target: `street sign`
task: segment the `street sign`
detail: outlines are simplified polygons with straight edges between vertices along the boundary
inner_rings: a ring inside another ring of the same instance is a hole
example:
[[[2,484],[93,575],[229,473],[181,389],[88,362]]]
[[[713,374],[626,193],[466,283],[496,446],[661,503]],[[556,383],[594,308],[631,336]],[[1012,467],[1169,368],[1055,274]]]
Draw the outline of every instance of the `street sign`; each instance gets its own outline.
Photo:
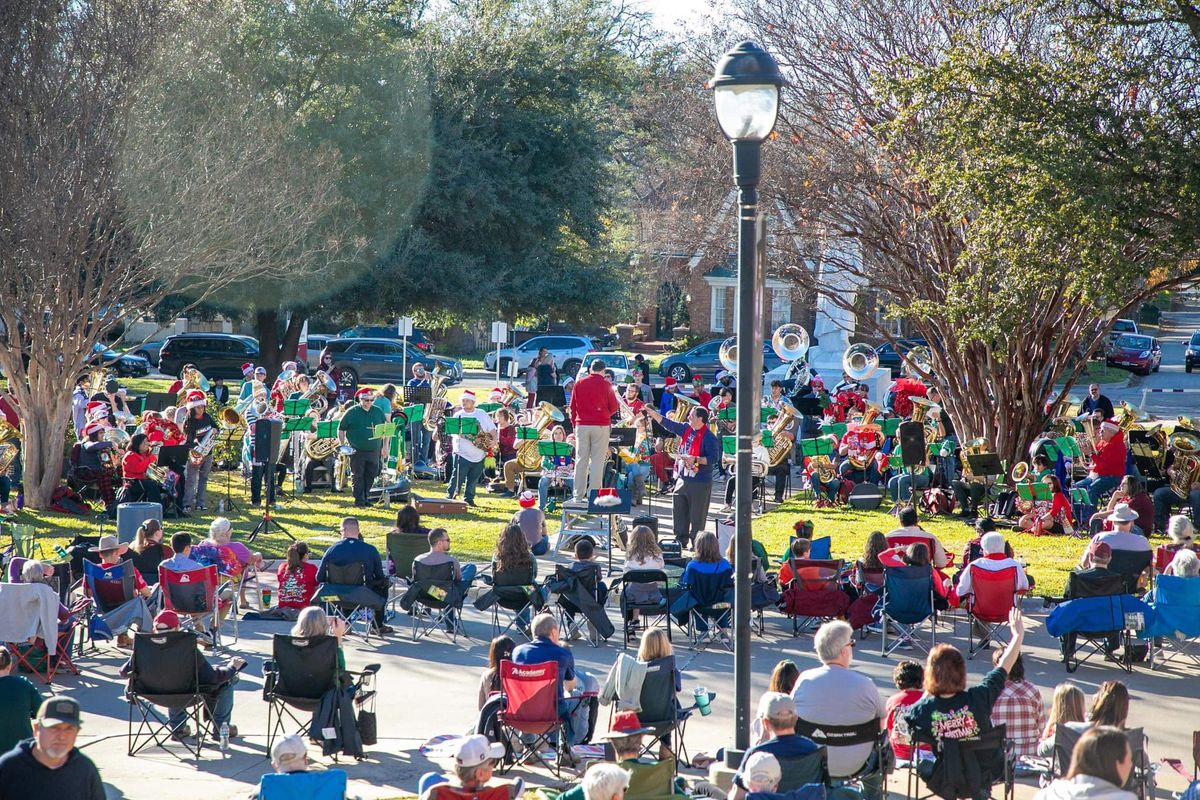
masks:
[[[507,342],[508,338],[508,325],[504,322],[497,321],[491,324],[491,343],[496,344],[503,344]]]
[[[397,325],[397,335],[403,338],[411,337],[413,334],[414,319],[410,317],[399,317]]]

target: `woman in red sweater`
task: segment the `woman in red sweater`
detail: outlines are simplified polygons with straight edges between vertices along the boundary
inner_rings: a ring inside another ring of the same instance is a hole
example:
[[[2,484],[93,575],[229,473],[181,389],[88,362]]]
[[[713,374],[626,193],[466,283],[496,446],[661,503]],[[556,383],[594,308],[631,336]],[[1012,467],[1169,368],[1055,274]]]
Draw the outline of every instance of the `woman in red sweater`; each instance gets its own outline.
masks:
[[[161,486],[148,476],[148,470],[156,461],[156,456],[151,452],[151,443],[146,433],[138,433],[133,436],[128,451],[122,459],[122,472],[127,498],[131,491],[140,492],[142,500],[149,502],[161,502]]]
[[[1063,492],[1061,483],[1056,475],[1049,474],[1042,477],[1041,482],[1051,487],[1052,497],[1050,502],[1034,500],[1033,509],[1022,517],[1017,524],[1020,529],[1036,535],[1050,534],[1061,535],[1074,530],[1074,520],[1070,503]]]
[[[318,585],[317,577],[317,565],[307,562],[308,548],[304,541],[292,542],[288,549],[286,562],[278,568],[279,608],[301,609],[309,605]]]

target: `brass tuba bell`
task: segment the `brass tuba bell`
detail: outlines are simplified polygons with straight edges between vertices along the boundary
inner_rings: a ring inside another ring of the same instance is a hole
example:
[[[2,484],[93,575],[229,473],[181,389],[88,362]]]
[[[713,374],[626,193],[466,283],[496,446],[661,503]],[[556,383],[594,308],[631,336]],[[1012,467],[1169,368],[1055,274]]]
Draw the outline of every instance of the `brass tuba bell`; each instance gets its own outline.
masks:
[[[864,343],[856,343],[848,347],[843,355],[842,364],[843,370],[852,381],[865,381],[875,374],[879,367],[880,361],[878,353],[873,347]]]

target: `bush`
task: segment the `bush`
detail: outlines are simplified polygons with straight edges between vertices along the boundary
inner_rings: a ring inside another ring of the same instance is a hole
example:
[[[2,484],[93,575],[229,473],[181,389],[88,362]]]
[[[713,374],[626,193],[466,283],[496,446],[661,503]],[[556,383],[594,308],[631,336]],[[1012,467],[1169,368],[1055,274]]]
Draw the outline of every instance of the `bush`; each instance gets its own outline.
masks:
[[[1141,307],[1138,322],[1141,324],[1158,325],[1160,321],[1162,311],[1157,305],[1151,304],[1146,304]]]

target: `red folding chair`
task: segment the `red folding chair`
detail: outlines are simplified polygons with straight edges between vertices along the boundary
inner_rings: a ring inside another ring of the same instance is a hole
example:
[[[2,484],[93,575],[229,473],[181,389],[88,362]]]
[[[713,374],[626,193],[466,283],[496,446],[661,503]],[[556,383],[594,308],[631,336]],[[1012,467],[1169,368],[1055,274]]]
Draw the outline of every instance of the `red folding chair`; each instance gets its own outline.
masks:
[[[850,598],[840,587],[844,566],[843,560],[802,559],[792,558],[786,562],[792,577],[784,588],[782,609],[792,622],[793,636],[826,620],[843,617],[850,604]]]
[[[514,785],[507,783],[482,787],[474,791],[469,791],[462,788],[452,786],[448,783],[440,783],[429,788],[424,800],[510,800],[514,795],[520,798],[521,792],[518,790],[514,792]],[[517,781],[517,787],[523,787],[523,782]]]
[[[79,671],[72,661],[69,652],[77,625],[77,617],[72,615],[64,625],[57,625],[53,633],[45,631],[33,641],[10,641],[6,643],[19,669],[34,675],[49,685],[60,668],[77,675]],[[58,597],[49,586],[41,584],[7,583],[0,585],[3,591],[32,596],[23,605],[27,608],[43,608],[46,603],[52,605],[56,619],[59,605]],[[53,653],[48,643],[51,637],[54,641]],[[88,601],[81,601],[86,606]]]
[[[969,659],[996,640],[1004,641],[1001,635],[1008,624],[1009,614],[1018,602],[1019,594],[1017,587],[1017,568],[1012,566],[999,570],[987,570],[972,562],[967,568],[970,572],[972,593],[962,600],[967,614],[969,637]],[[976,643],[974,629],[976,620],[984,627],[987,633]]]
[[[217,566],[213,565],[186,571],[176,571],[160,565],[159,570],[159,584],[162,590],[164,608],[174,611],[180,615],[182,628],[196,632],[199,637],[209,636],[214,647],[221,646],[220,638],[221,606],[219,595],[222,586]],[[234,640],[237,641],[237,622],[234,618]]]
[[[503,709],[496,715],[501,732],[501,741],[509,741],[509,733],[526,735],[524,753],[519,756],[507,754],[504,771],[520,764],[529,764],[533,758],[560,778],[562,757],[552,766],[542,755],[542,749],[552,747],[552,737],[557,734],[560,751],[569,751],[564,724],[558,713],[559,687],[557,662],[528,665],[517,665],[506,659],[500,664],[500,679]]]
[[[930,558],[934,556],[933,549],[928,538],[914,535],[889,535],[887,540],[890,547],[906,547],[911,544],[918,543],[925,544],[930,550]],[[955,554],[946,550],[947,564],[943,567],[937,567],[940,569],[948,569],[954,566],[955,562]]]

